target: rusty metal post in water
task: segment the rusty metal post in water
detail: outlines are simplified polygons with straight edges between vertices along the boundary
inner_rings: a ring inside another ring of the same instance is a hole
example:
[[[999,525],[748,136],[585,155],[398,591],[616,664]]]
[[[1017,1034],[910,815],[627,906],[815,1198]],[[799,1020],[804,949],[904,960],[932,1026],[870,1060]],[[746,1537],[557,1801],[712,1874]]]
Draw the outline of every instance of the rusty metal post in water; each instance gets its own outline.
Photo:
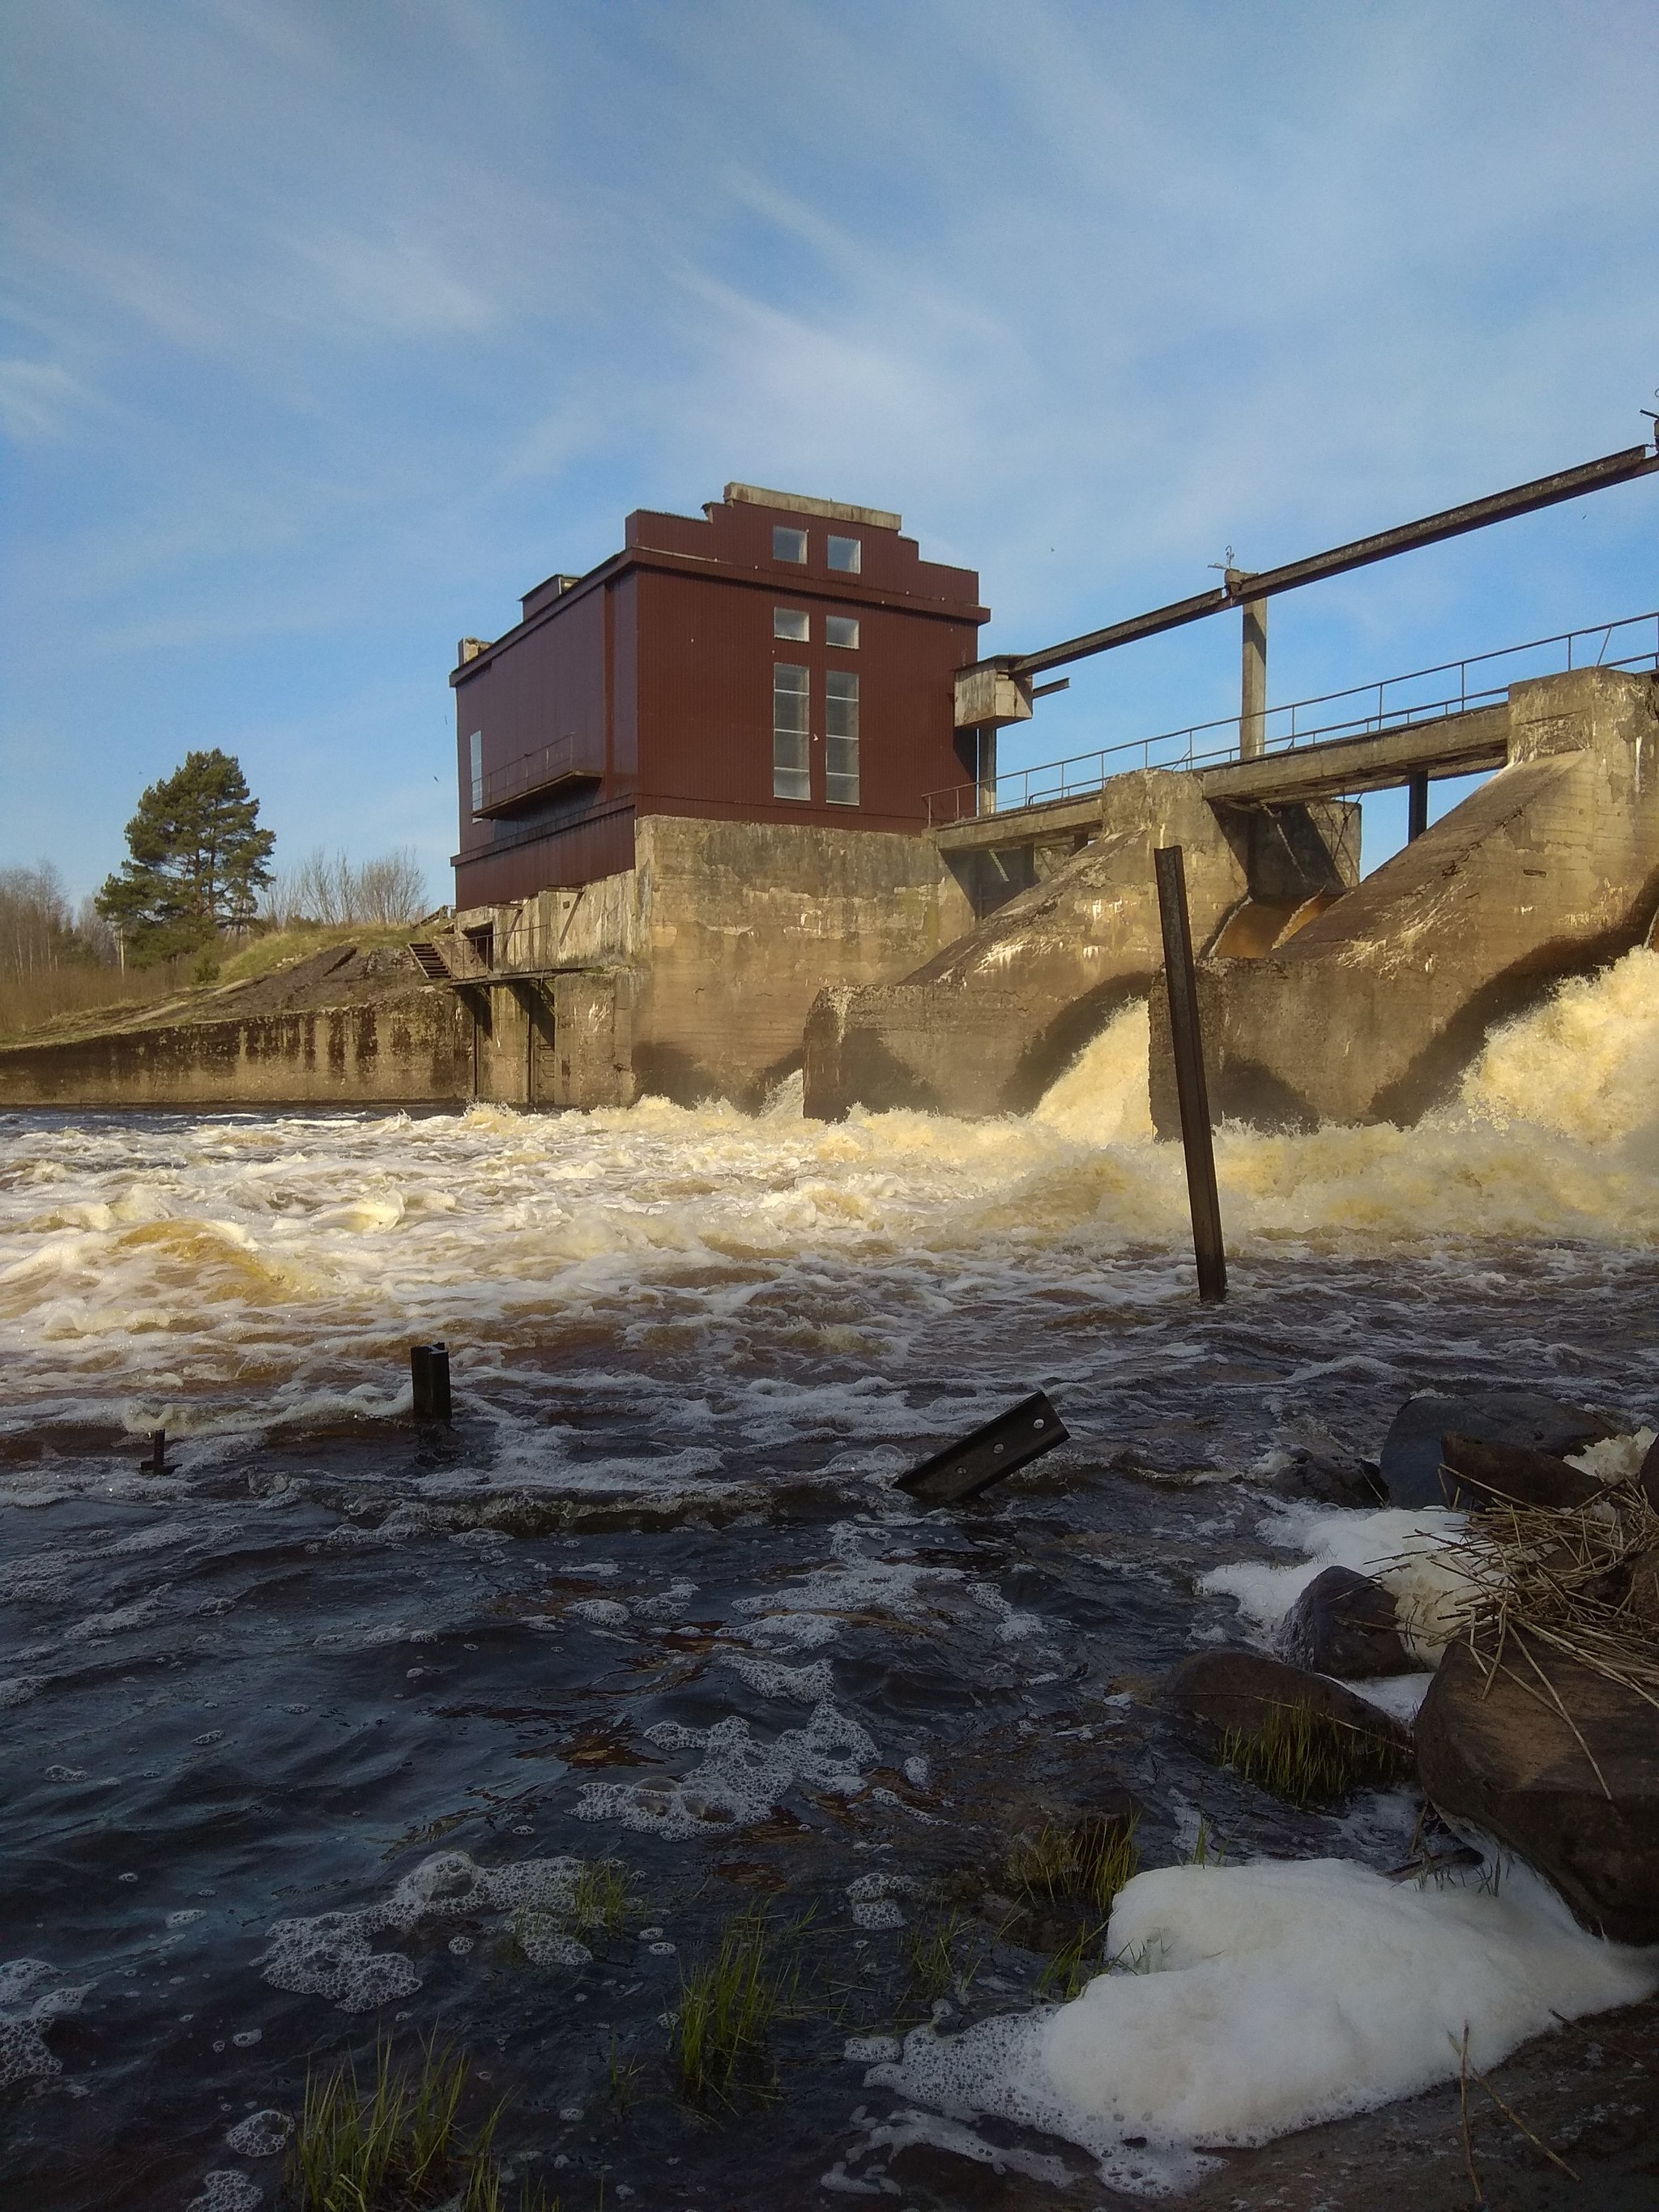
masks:
[[[410,1354],[413,1409],[416,1419],[448,1422],[453,1416],[448,1352],[445,1345],[440,1342],[429,1345],[411,1346]]]
[[[1157,848],[1154,856],[1164,955],[1167,998],[1200,1300],[1218,1302],[1226,1296],[1226,1273],[1182,847]]]

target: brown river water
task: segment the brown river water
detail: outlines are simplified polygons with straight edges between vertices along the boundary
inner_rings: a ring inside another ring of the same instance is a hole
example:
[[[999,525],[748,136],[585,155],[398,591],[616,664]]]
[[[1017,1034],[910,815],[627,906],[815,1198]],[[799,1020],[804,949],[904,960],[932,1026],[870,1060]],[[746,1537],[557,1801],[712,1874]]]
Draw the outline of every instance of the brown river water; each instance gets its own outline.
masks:
[[[1219,1310],[1195,1304],[1181,1160],[1146,1124],[1144,1009],[1125,1013],[1028,1119],[972,1124],[906,1113],[811,1124],[788,1089],[759,1117],[647,1103],[588,1115],[0,1115],[0,2202],[47,2211],[275,2203],[281,2161],[226,2140],[254,2112],[297,2112],[307,2070],[447,2035],[508,2106],[499,2138],[509,2166],[572,2207],[839,2205],[859,2195],[903,2207],[1119,2203],[1080,2151],[1005,2121],[930,2118],[866,2081],[869,2039],[1026,2009],[1042,1996],[1043,1951],[951,1915],[1020,1828],[1134,1793],[1143,1866],[1188,1857],[1201,1823],[1236,1854],[1399,1861],[1418,1815],[1407,1792],[1296,1815],[1182,1747],[1145,1692],[1194,1643],[1237,1633],[1235,1604],[1194,1587],[1215,1566],[1273,1556],[1263,1514],[1298,1472],[1371,1457],[1406,1394],[1449,1377],[1543,1386],[1651,1424],[1659,1390],[1659,955],[1640,951],[1492,1039],[1454,1103],[1419,1127],[1218,1137],[1233,1291]],[[761,1899],[800,1975],[766,2093],[699,2113],[676,2096],[669,2039],[683,1969]],[[969,1510],[921,1516],[891,1483],[915,1460],[1039,1385],[1061,1408],[1073,1442]],[[631,1900],[618,1928],[558,1936],[574,1858],[624,1867]],[[410,1420],[407,1348],[439,1337],[452,1347],[457,1418],[447,1431]],[[942,2000],[917,1966],[919,1940],[942,1931],[975,1957]],[[167,1472],[140,1469],[154,1428],[168,1431]]]

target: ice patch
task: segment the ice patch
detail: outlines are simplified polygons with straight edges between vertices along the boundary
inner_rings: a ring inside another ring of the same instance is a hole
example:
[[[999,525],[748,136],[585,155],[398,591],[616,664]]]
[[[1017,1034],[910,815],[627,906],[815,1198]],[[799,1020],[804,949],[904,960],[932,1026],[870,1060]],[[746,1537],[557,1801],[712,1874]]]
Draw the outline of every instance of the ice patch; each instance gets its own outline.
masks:
[[[798,1786],[849,1797],[862,1789],[864,1773],[878,1760],[875,1743],[860,1724],[825,1700],[816,1705],[805,1728],[784,1731],[768,1744],[753,1737],[746,1721],[734,1715],[703,1731],[668,1722],[647,1730],[647,1739],[664,1750],[701,1749],[702,1762],[679,1779],[589,1784],[576,1808],[578,1818],[592,1821],[614,1820],[636,1832],[682,1840],[732,1827],[752,1826],[764,1820]]]
[[[1622,1950],[1583,1933],[1541,1880],[1511,1865],[1497,1896],[1474,1882],[1401,1887],[1352,1863],[1320,1860],[1231,1867],[1176,1866],[1138,1875],[1120,1893],[1109,1920],[1107,1952],[1132,1969],[1099,1975],[1077,2000],[1046,2014],[985,2021],[946,2041],[924,2028],[910,2034],[900,2064],[877,2068],[870,2080],[956,2116],[991,2112],[1067,2137],[1095,2154],[1103,2180],[1133,2195],[1156,2196],[1192,2183],[1204,2168],[1195,2145],[1244,2145],[1413,2094],[1457,2075],[1466,2024],[1471,2062],[1484,2070],[1553,2021],[1640,2001],[1659,1989],[1659,1951]]]

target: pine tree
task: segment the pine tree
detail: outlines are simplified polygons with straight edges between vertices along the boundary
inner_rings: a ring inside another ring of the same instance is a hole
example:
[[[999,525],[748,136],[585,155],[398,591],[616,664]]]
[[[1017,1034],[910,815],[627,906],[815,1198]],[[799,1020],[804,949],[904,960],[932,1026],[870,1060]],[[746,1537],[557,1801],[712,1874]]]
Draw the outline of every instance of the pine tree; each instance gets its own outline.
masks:
[[[133,964],[144,966],[212,945],[221,927],[243,926],[252,917],[258,890],[270,881],[274,836],[257,826],[258,810],[237,759],[217,750],[191,752],[173,775],[145,789],[125,833],[131,856],[95,896],[96,910],[118,928]]]

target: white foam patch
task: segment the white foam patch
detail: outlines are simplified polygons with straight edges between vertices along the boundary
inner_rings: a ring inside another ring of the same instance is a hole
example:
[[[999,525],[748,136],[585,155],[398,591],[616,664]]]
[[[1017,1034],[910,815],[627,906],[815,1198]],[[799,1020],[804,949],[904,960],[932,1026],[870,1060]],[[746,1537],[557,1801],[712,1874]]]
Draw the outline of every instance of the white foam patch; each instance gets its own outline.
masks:
[[[53,2021],[78,2010],[92,1984],[56,1982],[56,1970],[46,1961],[26,1958],[0,1962],[0,2090],[21,2081],[49,2077],[62,2072],[61,2061],[47,2048],[42,2033]]]
[[[873,1873],[858,1877],[846,1888],[854,1925],[870,1931],[896,1929],[905,1924],[905,1915],[899,1899],[921,1893],[924,1886],[914,1878],[892,1874]]]
[[[969,1579],[961,1570],[871,1556],[865,1548],[871,1533],[852,1523],[840,1523],[830,1532],[834,1564],[818,1567],[768,1594],[737,1600],[732,1612],[753,1620],[753,1634],[786,1649],[811,1650],[834,1640],[848,1624],[868,1620],[871,1616],[915,1618],[922,1593],[963,1588]],[[1006,1621],[1013,1612],[999,1595],[977,1586],[974,1594],[994,1610],[999,1605]]]
[[[1435,1676],[1431,1670],[1345,1681],[1344,1686],[1407,1728],[1412,1727]]]
[[[1580,1452],[1567,1455],[1567,1462],[1604,1483],[1632,1480],[1637,1476],[1659,1432],[1646,1426],[1632,1434],[1612,1437],[1599,1441]]]
[[[1263,1520],[1256,1531],[1263,1541],[1302,1553],[1296,1565],[1239,1561],[1215,1568],[1198,1579],[1200,1594],[1231,1595],[1257,1641],[1267,1646],[1301,1593],[1326,1567],[1339,1565],[1373,1577],[1394,1595],[1400,1629],[1409,1648],[1425,1665],[1433,1666],[1451,1632],[1454,1612],[1469,1594],[1469,1584],[1455,1565],[1455,1546],[1467,1527],[1467,1516],[1446,1509],[1356,1510],[1287,1504]]]
[[[1411,2095],[1458,2075],[1465,2026],[1471,2063],[1483,2070],[1554,2021],[1640,2001],[1659,1990],[1659,1952],[1620,1949],[1583,1933],[1543,1882],[1517,1864],[1508,1867],[1497,1894],[1476,1882],[1403,1887],[1347,1861],[1321,1860],[1230,1867],[1178,1866],[1138,1875],[1120,1893],[1108,1927],[1107,1954],[1139,1969],[1098,1976],[1076,2001],[1046,2014],[986,2021],[947,2041],[924,2028],[908,2037],[900,2064],[876,2068],[869,2079],[957,2118],[991,2112],[1073,2140],[1097,2157],[1103,2180],[1133,2195],[1158,2196],[1194,2182],[1205,2166],[1198,2145],[1246,2145]]]
[[[218,2169],[204,2175],[202,2193],[190,2200],[185,2212],[253,2212],[264,2201],[264,2191],[249,2176],[235,2169]]]
[[[295,2127],[291,2117],[276,2109],[269,2108],[253,2112],[228,2130],[225,2137],[226,2147],[238,2155],[254,2158],[273,2156],[283,2151]]]
[[[878,1762],[875,1742],[859,1723],[826,1700],[817,1703],[805,1727],[784,1731],[769,1742],[757,1738],[744,1718],[732,1715],[704,1730],[665,1722],[646,1731],[647,1740],[665,1750],[697,1749],[704,1754],[696,1767],[678,1779],[653,1779],[638,1784],[599,1783],[585,1787],[576,1808],[578,1817],[588,1821],[615,1820],[636,1832],[679,1840],[763,1822],[797,1788],[851,1797],[863,1789],[865,1774]]]
[[[407,1934],[426,1920],[489,1919],[526,1910],[556,1916],[570,1912],[582,1863],[574,1858],[529,1859],[495,1869],[479,1867],[463,1851],[430,1856],[399,1881],[384,1901],[360,1910],[277,1922],[268,1930],[268,1947],[260,1961],[264,1979],[283,1990],[328,1996],[343,2010],[359,2013],[413,1994],[422,1984],[410,1958],[396,1951],[375,1951],[373,1938],[389,1930]]]
[[[738,1651],[722,1655],[722,1662],[758,1695],[766,1698],[811,1705],[834,1695],[833,1670],[828,1662],[819,1661],[796,1667],[769,1662]]]

